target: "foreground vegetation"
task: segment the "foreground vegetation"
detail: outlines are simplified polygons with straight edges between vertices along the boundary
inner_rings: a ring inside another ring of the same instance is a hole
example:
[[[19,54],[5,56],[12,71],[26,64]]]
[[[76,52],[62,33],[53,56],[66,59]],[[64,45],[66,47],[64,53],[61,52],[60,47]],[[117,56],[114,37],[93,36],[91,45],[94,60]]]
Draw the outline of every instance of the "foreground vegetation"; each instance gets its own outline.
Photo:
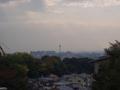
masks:
[[[87,62],[92,60],[93,59],[83,58],[66,58],[63,60],[62,61],[59,57],[53,56],[45,56],[40,59],[33,58],[30,54],[26,53],[13,53],[15,54],[10,54],[3,56],[0,57],[0,83],[1,87],[7,87],[8,89],[9,90],[28,90],[27,87],[28,86],[27,83],[28,78],[37,78],[44,75],[45,76],[52,74],[54,74],[58,76],[61,76],[65,74],[76,73],[83,73],[81,72],[92,73],[93,71],[93,65]]]
[[[95,80],[96,80],[93,84],[93,90],[120,90],[120,42],[116,41],[116,43],[110,43],[110,47],[107,49],[105,49],[106,54],[109,58],[106,63],[101,64],[101,67],[98,74],[95,76]]]
[[[3,56],[2,57],[0,53],[0,87],[7,87],[8,89],[9,90],[28,90],[28,86],[27,84],[28,78],[36,78],[40,77],[44,75],[45,76],[52,74],[54,74],[58,76],[61,76],[65,74],[78,73],[93,73],[93,70],[94,68],[92,63],[88,63],[93,60],[92,59],[86,58],[66,58],[62,60],[58,57],[54,56],[45,56],[40,59],[33,58],[30,54],[26,53],[16,53],[12,54],[8,54]],[[99,71],[94,77],[95,81],[96,80],[93,84],[92,89],[95,90],[120,90],[120,50],[120,42],[116,41],[116,43],[111,43],[109,48],[105,49],[106,55],[108,58],[107,62],[101,64],[100,70]]]

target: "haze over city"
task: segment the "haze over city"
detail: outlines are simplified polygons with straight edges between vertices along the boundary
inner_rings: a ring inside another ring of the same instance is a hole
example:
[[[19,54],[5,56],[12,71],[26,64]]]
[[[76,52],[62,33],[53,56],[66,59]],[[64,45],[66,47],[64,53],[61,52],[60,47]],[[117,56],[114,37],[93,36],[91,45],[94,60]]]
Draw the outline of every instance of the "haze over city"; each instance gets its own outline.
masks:
[[[53,50],[58,51],[59,45],[60,43],[62,46],[62,51],[71,51],[75,52],[86,51],[101,51],[105,48],[108,47],[109,43],[107,42],[112,42],[115,40],[119,40],[120,42],[120,0],[0,0],[0,44],[4,43],[8,48],[4,47],[4,44],[3,47],[9,52],[24,51],[45,50]]]

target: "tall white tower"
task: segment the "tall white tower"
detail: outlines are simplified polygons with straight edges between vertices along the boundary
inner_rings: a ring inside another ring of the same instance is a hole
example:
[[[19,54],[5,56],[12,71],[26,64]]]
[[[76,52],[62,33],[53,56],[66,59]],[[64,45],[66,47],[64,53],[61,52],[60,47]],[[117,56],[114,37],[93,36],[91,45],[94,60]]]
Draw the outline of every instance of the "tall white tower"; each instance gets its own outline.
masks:
[[[61,48],[62,48],[61,44],[59,44],[59,54],[61,52]]]

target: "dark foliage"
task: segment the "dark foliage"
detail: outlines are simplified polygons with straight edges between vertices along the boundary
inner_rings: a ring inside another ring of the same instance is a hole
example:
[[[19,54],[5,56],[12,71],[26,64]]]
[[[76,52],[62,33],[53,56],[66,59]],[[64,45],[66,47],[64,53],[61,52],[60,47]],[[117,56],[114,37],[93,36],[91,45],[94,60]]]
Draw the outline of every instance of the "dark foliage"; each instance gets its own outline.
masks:
[[[94,67],[92,63],[90,63],[88,62],[92,60],[93,59],[85,58],[65,58],[63,61],[63,62],[66,67],[66,73],[93,73]]]
[[[99,73],[95,76],[95,80],[96,80],[93,84],[93,90],[120,90],[120,42],[116,41],[116,43],[112,44],[113,43],[109,44],[112,45],[107,49],[105,49],[106,55],[109,56],[109,60],[108,61],[101,64],[101,67]]]

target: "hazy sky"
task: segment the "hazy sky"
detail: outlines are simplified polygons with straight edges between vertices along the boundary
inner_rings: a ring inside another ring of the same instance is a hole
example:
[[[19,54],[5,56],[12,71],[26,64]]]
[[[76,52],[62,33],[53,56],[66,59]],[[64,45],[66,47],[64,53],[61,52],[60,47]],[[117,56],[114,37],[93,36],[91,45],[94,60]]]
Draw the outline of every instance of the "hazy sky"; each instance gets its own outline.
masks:
[[[72,51],[76,52],[81,51],[100,51],[109,46],[108,42],[112,42],[115,40],[120,40],[120,0],[0,0],[0,44],[4,47],[7,52],[23,51],[42,50],[56,50],[57,52],[59,44],[63,45],[62,46],[62,50],[65,51]]]

